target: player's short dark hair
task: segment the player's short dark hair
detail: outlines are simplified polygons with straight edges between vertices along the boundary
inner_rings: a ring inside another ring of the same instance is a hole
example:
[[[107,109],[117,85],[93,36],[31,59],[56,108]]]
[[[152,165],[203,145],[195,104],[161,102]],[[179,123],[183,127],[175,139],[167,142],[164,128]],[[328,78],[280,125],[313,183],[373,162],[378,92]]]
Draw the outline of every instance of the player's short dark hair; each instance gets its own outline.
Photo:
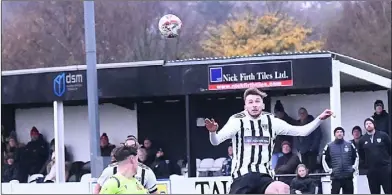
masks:
[[[246,90],[245,91],[243,95],[243,99],[245,100],[247,96],[252,95],[256,95],[261,97],[262,98],[268,97],[266,96],[268,95],[264,92],[263,92],[256,88],[249,88]]]
[[[137,154],[137,147],[127,146],[121,146],[116,150],[114,154],[114,158],[119,162],[124,160],[131,156],[136,156]]]

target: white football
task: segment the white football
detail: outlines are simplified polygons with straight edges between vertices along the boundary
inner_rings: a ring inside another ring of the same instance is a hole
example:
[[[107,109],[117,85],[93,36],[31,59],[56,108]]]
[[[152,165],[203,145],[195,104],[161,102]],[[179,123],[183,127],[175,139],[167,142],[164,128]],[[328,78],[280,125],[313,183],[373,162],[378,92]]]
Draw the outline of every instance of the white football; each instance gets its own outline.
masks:
[[[159,20],[159,29],[162,35],[167,38],[174,38],[178,36],[180,32],[180,30],[182,26],[182,22],[176,15],[170,14],[168,14],[164,16]]]

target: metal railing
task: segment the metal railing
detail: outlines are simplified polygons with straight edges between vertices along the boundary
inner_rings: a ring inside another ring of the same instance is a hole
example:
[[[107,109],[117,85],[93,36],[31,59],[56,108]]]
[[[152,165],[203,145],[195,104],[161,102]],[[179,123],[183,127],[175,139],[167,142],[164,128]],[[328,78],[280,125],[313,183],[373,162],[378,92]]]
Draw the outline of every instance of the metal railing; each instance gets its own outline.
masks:
[[[276,174],[275,177],[275,179],[278,179],[280,177],[295,177],[298,175],[294,174]],[[328,173],[312,173],[308,175],[311,176],[319,176],[321,177],[326,176],[330,176],[330,174]]]

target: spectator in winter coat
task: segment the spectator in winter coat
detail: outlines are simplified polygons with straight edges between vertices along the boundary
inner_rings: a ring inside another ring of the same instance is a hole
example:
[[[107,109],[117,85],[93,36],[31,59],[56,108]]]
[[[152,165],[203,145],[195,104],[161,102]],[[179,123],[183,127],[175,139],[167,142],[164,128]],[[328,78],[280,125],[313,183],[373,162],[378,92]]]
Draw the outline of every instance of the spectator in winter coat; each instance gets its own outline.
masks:
[[[153,146],[152,142],[149,138],[145,138],[143,142],[143,146],[142,147],[146,149],[147,153],[147,157],[144,163],[146,165],[151,167],[152,169],[153,167],[151,165],[154,161],[156,158],[157,151]]]
[[[230,176],[231,174],[231,169],[233,154],[233,150],[232,146],[229,146],[228,149],[228,155],[223,163],[222,168],[222,175],[225,176]]]
[[[351,140],[351,144],[352,142],[357,150],[358,150],[359,139],[360,140],[362,136],[362,129],[358,126],[354,126],[352,130],[352,135],[354,139]],[[366,169],[365,160],[360,158],[359,159],[359,164],[358,168],[359,172],[359,175],[366,175]]]
[[[49,157],[42,168],[41,167],[40,174],[41,174],[45,175],[49,173],[50,169],[46,168],[49,166],[50,166],[51,160],[52,162],[52,157],[55,150],[55,139],[52,139],[50,143]],[[68,152],[66,147],[64,146],[65,157],[65,161],[68,161],[69,163],[71,156],[70,158],[70,154]]]
[[[157,152],[155,161],[151,164],[151,168],[155,174],[157,179],[165,179],[169,178],[170,174],[170,170],[168,164],[168,162],[167,164],[164,157],[164,153],[161,147]]]
[[[277,174],[295,174],[297,166],[301,163],[299,157],[295,154],[293,154],[291,149],[291,145],[288,141],[284,141],[282,144],[282,150],[283,156],[279,157],[275,170],[276,175]],[[281,181],[289,185],[290,185],[291,182],[293,178],[291,177],[279,177],[279,181]]]
[[[315,194],[316,187],[315,183],[313,179],[309,177],[307,168],[306,167],[304,164],[299,164],[296,171],[297,175],[296,178],[293,179],[290,185],[290,188],[291,194]]]
[[[302,161],[302,163],[306,165],[310,173],[314,172],[316,170],[317,166],[317,157],[319,153],[319,149],[321,138],[321,129],[319,126],[317,129],[313,131],[310,135],[303,137],[296,137],[295,144],[296,149],[300,152]],[[299,118],[300,118],[298,122],[301,126],[309,123],[314,120],[313,116],[308,114],[307,110],[304,108],[300,108],[298,112]]]
[[[16,138],[15,134],[11,133],[11,134],[6,141],[7,141],[6,147],[6,151],[5,149],[6,154],[12,153],[13,155],[14,160],[17,164],[20,160],[21,154],[23,150],[24,145],[19,143],[18,142]]]
[[[275,169],[276,164],[279,157],[283,155],[281,146],[283,141],[288,141],[289,143],[293,143],[293,137],[291,136],[278,135],[275,140],[275,145],[273,151],[272,159],[271,161],[272,165],[272,169]],[[297,124],[297,122],[286,113],[284,109],[283,105],[280,100],[277,100],[274,109],[274,113],[276,117],[281,119],[290,124],[293,125]]]
[[[31,138],[31,141],[26,145],[24,154],[21,155],[21,162],[26,171],[26,174],[30,175],[39,173],[39,172],[46,161],[49,155],[49,150],[48,143],[44,140],[43,136],[39,132],[37,128],[33,127],[31,130],[30,134]]]
[[[12,153],[10,153],[6,155],[6,163],[2,168],[2,183],[10,182],[12,180],[19,180],[19,169],[18,164],[14,162],[14,157]]]
[[[343,194],[354,194],[354,189],[353,180],[354,172],[358,170],[359,156],[358,158],[357,150],[353,143],[344,140],[344,135],[345,131],[342,127],[338,127],[334,129],[335,141],[331,142],[326,145],[323,151],[322,162],[325,172],[330,173],[331,175],[332,185],[331,194],[339,194],[342,188]]]
[[[55,182],[56,180],[56,165],[55,152],[54,150],[51,157],[51,161],[47,166],[47,170],[48,174],[45,177],[44,182]],[[71,166],[69,162],[65,162],[65,180],[67,180],[69,176],[69,174],[70,166]]]
[[[101,156],[105,156],[110,157],[110,155],[112,151],[115,147],[115,145],[110,144],[109,139],[106,133],[103,133],[101,136],[100,140],[100,144]]]
[[[391,194],[392,190],[391,185],[392,185],[391,176],[391,140],[389,136],[385,132],[377,130],[374,124],[374,120],[371,118],[367,118],[364,122],[366,133],[361,138],[358,145],[358,151],[360,158],[365,160],[366,165],[368,169],[367,172],[367,178],[369,186],[370,192],[373,194],[380,194],[381,185],[386,195],[387,194]]]
[[[376,100],[374,104],[375,113],[374,114],[372,117],[374,119],[376,130],[379,130],[384,132],[388,134],[389,135],[390,128],[389,125],[389,114],[385,111],[384,106],[384,104],[382,100]]]

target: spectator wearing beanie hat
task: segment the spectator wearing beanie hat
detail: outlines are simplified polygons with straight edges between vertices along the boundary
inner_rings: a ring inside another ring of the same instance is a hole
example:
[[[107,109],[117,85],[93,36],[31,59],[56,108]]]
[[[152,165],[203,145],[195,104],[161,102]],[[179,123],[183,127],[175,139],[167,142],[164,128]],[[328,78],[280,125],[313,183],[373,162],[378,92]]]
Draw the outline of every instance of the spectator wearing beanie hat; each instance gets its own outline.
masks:
[[[374,114],[372,117],[374,119],[374,123],[376,128],[376,130],[382,131],[388,134],[389,136],[389,114],[385,111],[384,106],[384,104],[382,100],[376,100],[374,104],[375,113]]]
[[[32,175],[35,174],[39,173],[39,172],[44,165],[46,161],[49,156],[49,146],[48,144],[40,133],[36,127],[32,127],[31,132],[30,130],[31,141],[27,144],[23,153],[24,154],[20,156],[22,165],[24,170],[27,170],[26,174]]]
[[[358,126],[354,126],[352,130],[352,134],[353,138],[351,141],[355,146],[357,149],[358,147],[358,143],[360,139],[362,136],[362,129]]]
[[[295,174],[297,166],[301,163],[299,157],[295,154],[292,153],[291,143],[287,141],[283,141],[281,145],[283,156],[279,157],[275,170],[276,175],[277,174]],[[294,177],[279,177],[279,181],[281,181],[289,185]]]
[[[101,156],[106,156],[110,157],[112,151],[115,147],[115,145],[110,144],[109,139],[106,133],[103,133],[100,138],[100,142]]]
[[[358,150],[358,147],[359,141],[362,136],[362,129],[358,126],[354,126],[352,130],[353,139],[351,141]],[[361,159],[360,157],[359,161],[359,165],[358,167],[360,176],[361,175],[365,175],[366,173],[366,167],[364,159]]]
[[[350,142],[345,141],[344,138],[345,131],[342,127],[338,127],[334,129],[335,140],[331,142],[326,145],[323,151],[322,160],[322,164],[325,171],[326,172],[331,174],[332,185],[331,194],[339,194],[342,188],[343,194],[350,194],[354,193],[354,189],[353,180],[354,172],[358,170],[359,158],[355,146]]]
[[[367,118],[364,122],[366,133],[361,138],[358,145],[358,149],[360,157],[360,159],[364,159],[368,169],[367,176],[369,187],[371,194],[381,194],[380,186],[382,186],[385,194],[392,194],[391,185],[391,141],[389,135],[382,131],[376,131],[375,123],[373,118]]]

